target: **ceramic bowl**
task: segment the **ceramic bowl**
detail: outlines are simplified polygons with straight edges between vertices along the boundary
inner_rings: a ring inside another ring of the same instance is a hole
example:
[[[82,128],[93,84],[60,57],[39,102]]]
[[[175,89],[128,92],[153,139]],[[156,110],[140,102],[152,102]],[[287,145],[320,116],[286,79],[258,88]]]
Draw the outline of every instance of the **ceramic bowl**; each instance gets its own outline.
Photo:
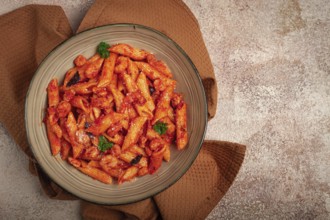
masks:
[[[32,79],[26,100],[25,118],[28,141],[36,159],[44,171],[48,174],[51,179],[63,188],[76,196],[88,201],[100,204],[115,205],[131,203],[148,198],[164,190],[176,182],[190,167],[198,155],[205,135],[207,123],[207,110],[206,99],[203,87],[198,71],[186,53],[172,40],[163,34],[151,28],[134,24],[116,24],[98,27],[80,33],[63,42],[49,53],[40,65]],[[177,83],[176,91],[184,94],[184,98],[188,107],[188,125],[189,143],[185,150],[179,151],[171,147],[171,162],[164,162],[159,170],[154,174],[136,178],[134,181],[124,183],[120,185],[114,184],[108,185],[100,182],[80,172],[75,168],[61,159],[59,155],[52,157],[43,120],[47,103],[47,97],[46,88],[51,79],[57,78],[62,85],[66,71],[72,67],[74,58],[80,54],[90,58],[95,52],[97,46],[102,40],[110,44],[126,43],[138,48],[154,53],[158,59],[165,61],[171,70]]]

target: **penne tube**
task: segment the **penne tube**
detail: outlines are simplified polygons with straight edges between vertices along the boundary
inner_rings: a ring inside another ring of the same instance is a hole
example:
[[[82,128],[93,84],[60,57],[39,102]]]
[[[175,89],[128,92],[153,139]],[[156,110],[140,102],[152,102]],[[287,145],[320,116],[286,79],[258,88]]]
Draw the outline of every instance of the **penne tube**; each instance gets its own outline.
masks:
[[[121,75],[121,79],[122,78],[128,93],[133,93],[138,91],[138,88],[135,82],[136,81],[133,81],[132,77],[126,73],[122,73]]]
[[[97,76],[101,69],[102,65],[104,61],[104,59],[102,58],[101,58],[97,59],[97,60],[93,62],[88,64],[87,68],[86,68],[84,73],[85,77],[91,79],[91,78],[95,78]]]
[[[178,149],[181,150],[185,148],[188,142],[187,125],[187,105],[184,103],[181,104],[183,105],[178,106],[175,111],[176,117],[176,144]]]
[[[120,110],[120,108],[123,102],[124,98],[124,96],[120,91],[113,87],[110,88],[111,91],[115,102],[116,110],[118,113]]]
[[[99,163],[103,170],[105,170],[107,172],[111,169],[118,168],[119,164],[119,161],[115,156],[111,155],[107,155],[103,157],[102,158]]]
[[[170,149],[170,145],[168,142],[165,146],[165,150],[163,156],[164,161],[169,162],[170,160],[170,153],[171,155]]]
[[[76,141],[76,133],[78,129],[76,121],[72,112],[71,111],[68,115],[68,117],[65,123],[65,126],[70,139],[70,143],[73,145]]]
[[[150,160],[148,169],[150,174],[152,174],[156,172],[160,167],[162,163],[164,155],[166,148],[164,144],[161,148],[159,148],[153,152],[150,158]]]
[[[161,138],[160,134],[159,134],[154,130],[150,124],[149,124],[147,128],[146,137],[149,141],[150,140],[157,138]]]
[[[148,107],[146,103],[143,105],[135,104],[134,106],[139,116],[144,116],[148,118],[148,119],[152,119],[154,115],[153,114],[152,112]]]
[[[129,149],[129,151],[137,155],[147,156],[146,155],[144,149],[139,147],[139,146],[135,144],[136,145],[131,146]]]
[[[170,107],[170,103],[174,89],[173,87],[167,87],[161,94],[155,111],[154,118],[152,122],[152,124],[154,124],[159,120],[167,116]]]
[[[154,111],[155,107],[155,105],[151,96],[150,93],[149,87],[147,83],[147,79],[144,73],[142,72],[141,72],[138,77],[136,81],[137,86],[139,89],[142,95],[146,100],[146,105],[151,112]]]
[[[134,144],[135,144],[138,142],[139,138],[143,131],[143,127],[145,123],[147,120],[147,118],[143,116],[141,116],[132,120],[126,136],[124,140],[124,142],[122,146],[122,150],[126,150],[127,149]]]
[[[59,90],[58,83],[57,79],[52,79],[48,85],[47,89],[48,101],[48,106],[51,107],[56,107],[58,105],[60,97],[59,96]]]
[[[137,66],[133,61],[129,59],[128,61],[127,72],[132,78],[134,82],[135,81],[136,81],[139,75],[139,70]]]
[[[143,176],[148,174],[149,173],[148,168],[149,167],[143,167],[141,168],[140,168],[138,172],[138,176]]]
[[[69,102],[65,101],[61,101],[58,105],[56,109],[56,111],[58,115],[59,118],[63,118],[66,117],[69,113],[70,111],[71,113],[71,104]]]
[[[162,79],[155,79],[153,83],[154,86],[157,91],[164,91],[167,87],[171,87],[175,88],[176,86],[176,81],[169,78],[166,78]]]
[[[106,172],[102,171],[101,170],[87,165],[86,167],[78,167],[78,168],[81,172],[86,174],[94,179],[95,179],[106,184],[111,184],[112,182],[112,177],[108,174]]]
[[[122,78],[120,77],[118,77],[117,84],[117,89],[121,92],[125,93],[125,90],[124,92],[125,88],[124,83]]]
[[[97,87],[104,87],[110,84],[111,80],[112,80],[114,73],[114,69],[116,60],[118,56],[118,55],[114,53],[110,53],[110,56],[104,60],[104,64],[103,67],[99,80]]]
[[[139,49],[133,47],[127,44],[116,44],[118,45],[114,45],[109,49],[111,53],[112,52],[122,55],[126,56],[134,60],[144,60],[146,57],[148,53],[146,51]]]
[[[114,72],[118,74],[125,72],[128,66],[128,60],[130,59],[124,56],[119,56],[116,61],[116,66],[115,64]]]
[[[132,160],[136,158],[134,157],[138,156],[134,153],[129,151],[124,151],[126,152],[121,153],[119,157],[121,160],[126,162],[127,163],[131,163]]]
[[[161,73],[149,64],[144,62],[135,62],[135,63],[140,71],[145,73],[145,74],[149,79],[153,81],[157,79],[166,79],[166,76]]]
[[[58,119],[58,115],[56,113],[56,108],[54,107],[48,107],[47,110],[47,118],[50,124],[53,125],[57,123],[59,118]]]
[[[86,129],[86,132],[89,132],[97,136],[103,133],[113,124],[125,119],[127,117],[123,114],[117,113],[116,112],[112,112],[112,113],[102,116],[97,119],[92,123],[90,127]]]
[[[120,134],[116,134],[112,137],[107,136],[109,135],[103,134],[109,141],[115,143],[113,144],[122,145],[124,140],[124,136]]]
[[[157,60],[154,54],[148,54],[146,58],[147,62],[153,67],[159,71],[167,77],[170,78],[173,76],[170,70],[166,64],[162,61],[161,60]]]
[[[144,167],[148,167],[148,159],[144,156],[142,157],[141,158],[137,165],[136,166],[140,168]]]
[[[85,113],[89,113],[90,111],[89,107],[89,103],[85,97],[81,96],[74,96],[70,103],[71,103],[72,106],[83,110]]]
[[[80,75],[77,68],[75,67],[73,68],[72,68],[66,72],[65,79],[64,77],[63,87],[69,87],[74,84],[79,82],[80,80]]]
[[[101,160],[101,156],[100,152],[101,153],[98,149],[98,148],[94,146],[91,146],[87,148],[86,147],[80,158],[86,160],[92,160],[97,161]]]
[[[73,142],[72,145],[72,150],[73,158],[77,158],[80,157],[80,156],[84,149],[83,145],[80,144],[76,142]]]
[[[92,112],[95,119],[98,119],[100,117],[101,113],[101,109],[100,109],[96,107],[92,107]]]
[[[139,170],[140,169],[134,166],[131,167],[129,167],[123,174],[119,176],[118,181],[119,184],[121,184],[126,181],[132,180],[133,178],[137,176]]]
[[[66,160],[68,159],[71,148],[71,147],[70,143],[65,140],[66,139],[61,139],[61,148],[60,152],[61,154],[61,158],[62,160]]]
[[[83,56],[83,55],[79,55],[75,58],[74,63],[77,67],[80,67],[84,65],[87,61],[86,57]]]
[[[60,126],[56,123],[52,125],[51,126],[52,132],[59,138],[61,139],[62,137],[62,130]]]
[[[92,160],[91,159],[88,163],[88,166],[100,169],[102,169],[101,164],[100,166],[100,161]]]
[[[60,138],[57,137],[55,133],[54,133],[50,124],[48,120],[46,120],[46,125],[48,140],[49,140],[52,154],[53,155],[55,156],[56,155],[60,152],[61,146]]]

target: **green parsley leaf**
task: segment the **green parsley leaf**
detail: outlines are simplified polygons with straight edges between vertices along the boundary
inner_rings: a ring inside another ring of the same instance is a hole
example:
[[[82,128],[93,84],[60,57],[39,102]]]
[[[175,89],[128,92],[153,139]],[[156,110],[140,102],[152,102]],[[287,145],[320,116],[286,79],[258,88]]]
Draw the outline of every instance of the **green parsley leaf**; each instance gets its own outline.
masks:
[[[158,121],[153,127],[154,130],[161,135],[165,134],[167,130],[167,124],[162,122]]]
[[[108,48],[110,48],[110,45],[105,42],[100,42],[97,48],[97,53],[99,53],[99,55],[103,58],[108,58],[110,54],[110,51],[109,53]]]
[[[110,142],[102,135],[100,135],[99,138],[98,149],[103,152],[107,151],[105,150],[111,149],[114,144],[115,143]]]

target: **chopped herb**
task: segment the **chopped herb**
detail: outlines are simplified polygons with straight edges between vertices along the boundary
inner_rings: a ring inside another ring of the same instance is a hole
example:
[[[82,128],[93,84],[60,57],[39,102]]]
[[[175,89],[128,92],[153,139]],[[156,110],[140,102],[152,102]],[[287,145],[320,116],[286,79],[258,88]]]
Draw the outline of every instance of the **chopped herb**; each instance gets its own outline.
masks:
[[[90,127],[91,125],[89,122],[85,122],[84,127],[86,129]]]
[[[135,165],[135,164],[139,163],[140,159],[141,161],[142,155],[138,155],[133,159],[132,159],[130,163],[131,165]]]
[[[155,88],[153,87],[149,87],[149,90],[151,95],[155,92]]]
[[[107,151],[105,150],[111,149],[114,144],[113,143],[108,141],[103,135],[100,135],[99,138],[98,149],[103,152]]]
[[[71,78],[67,84],[67,87],[71,86],[79,82],[80,80],[80,76],[78,71],[77,71],[72,78]]]
[[[94,135],[90,132],[86,132],[86,133],[89,137],[90,138],[94,138]]]
[[[110,45],[105,42],[101,42],[101,44],[100,42],[97,48],[97,53],[99,53],[99,55],[103,58],[108,58],[110,54],[110,51],[109,53],[108,48],[110,48]]]
[[[154,130],[161,135],[165,134],[165,133],[167,130],[167,124],[162,122],[158,121],[153,127]]]

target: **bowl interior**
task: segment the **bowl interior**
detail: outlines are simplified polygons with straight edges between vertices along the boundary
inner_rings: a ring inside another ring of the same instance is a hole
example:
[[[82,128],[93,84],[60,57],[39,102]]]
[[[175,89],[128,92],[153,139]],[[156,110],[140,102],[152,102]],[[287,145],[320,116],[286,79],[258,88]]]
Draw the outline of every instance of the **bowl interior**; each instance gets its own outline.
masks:
[[[27,134],[30,145],[37,160],[43,169],[55,182],[68,191],[81,198],[95,203],[112,205],[129,203],[141,200],[156,194],[165,189],[177,181],[189,168],[199,152],[205,134],[207,121],[207,113],[206,98],[198,72],[189,58],[181,48],[164,35],[152,29],[142,26],[130,24],[119,24],[103,26],[85,31],[67,40],[53,50],[44,60],[39,67],[30,85],[26,101],[25,117]],[[138,48],[144,49],[155,54],[158,59],[165,61],[171,70],[177,83],[176,91],[184,94],[184,98],[188,107],[188,125],[189,143],[185,150],[181,151],[171,148],[171,159],[169,163],[163,162],[161,167],[155,174],[137,178],[136,180],[119,185],[115,184],[107,185],[93,179],[80,172],[58,156],[54,157],[51,154],[45,127],[42,121],[47,103],[47,97],[46,88],[51,79],[57,78],[61,84],[67,70],[73,67],[73,60],[77,55],[82,54],[87,57],[91,57],[96,52],[96,47],[101,40],[110,44],[121,43],[127,43]]]

